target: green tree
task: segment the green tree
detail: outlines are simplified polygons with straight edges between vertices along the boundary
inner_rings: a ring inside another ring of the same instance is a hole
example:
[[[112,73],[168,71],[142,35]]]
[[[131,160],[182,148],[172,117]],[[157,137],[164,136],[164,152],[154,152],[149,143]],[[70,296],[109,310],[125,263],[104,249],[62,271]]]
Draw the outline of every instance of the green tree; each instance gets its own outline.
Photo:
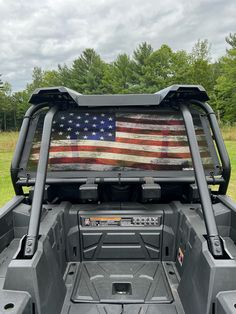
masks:
[[[191,56],[193,62],[195,61],[202,60],[210,62],[211,59],[210,54],[210,50],[211,48],[207,39],[203,40],[198,40],[195,44],[192,49]]]
[[[137,49],[134,50],[133,55],[133,59],[131,63],[132,76],[132,81],[133,85],[132,89],[137,92],[142,92],[146,90],[146,83],[144,79],[144,74],[148,71],[147,67],[148,61],[153,52],[153,49],[151,45],[146,42],[144,42],[139,45]]]
[[[43,87],[43,70],[39,67],[34,67],[32,74],[32,82],[29,84],[27,84],[26,88],[28,92],[28,93],[32,93],[36,88]]]
[[[105,73],[104,82],[106,86],[110,93],[128,93],[129,89],[132,84],[132,73],[131,62],[130,57],[126,54],[120,54],[114,62],[108,66],[107,64],[107,69]]]
[[[236,96],[236,34],[229,34],[226,40],[229,46],[224,57],[212,63],[210,53],[210,46],[207,40],[198,40],[194,46],[191,53],[184,51],[174,51],[167,45],[162,45],[158,50],[153,50],[152,46],[146,42],[140,43],[131,56],[124,53],[117,56],[117,57],[112,63],[106,63],[94,49],[85,49],[78,58],[73,61],[71,66],[59,64],[56,70],[42,70],[39,66],[33,69],[31,81],[24,90],[12,94],[10,84],[4,83],[0,92],[0,128],[5,130],[18,128],[21,123],[24,114],[29,105],[28,100],[31,94],[36,88],[62,85],[70,88],[82,93],[87,94],[124,93],[152,93],[173,84],[200,84],[205,87],[211,99],[211,105],[221,113],[222,120],[227,121],[236,121],[236,114],[235,110]]]
[[[63,65],[58,64],[57,76],[59,85],[61,85],[69,88],[73,88],[72,77],[70,68],[65,64]]]
[[[32,76],[32,82],[28,84],[27,83],[26,89],[29,95],[30,94],[37,88],[42,87],[48,87],[61,85],[60,79],[59,72],[55,70],[49,70],[43,71],[40,67],[36,67],[33,69]]]
[[[190,83],[194,84],[198,84],[202,85],[210,94],[213,91],[214,87],[215,81],[213,73],[213,68],[210,62],[211,58],[210,53],[210,46],[208,42],[208,40],[198,40],[198,41],[194,46],[190,55],[191,71],[190,69],[191,74],[189,80],[190,78]]]
[[[7,82],[6,82],[2,84],[0,91],[0,129],[3,129],[1,130],[6,131],[8,128],[8,120],[12,118],[12,115],[13,109],[11,105],[11,85]]]
[[[16,123],[16,129],[19,129],[22,123],[22,120],[26,111],[29,107],[30,106],[28,102],[30,96],[27,90],[23,90],[14,93],[11,98],[11,101],[15,109],[16,113],[16,119],[15,117]]]
[[[170,83],[173,84],[189,84],[191,81],[191,58],[187,52],[182,50],[179,51],[175,52],[174,51],[172,58],[172,71],[173,75],[171,80]]]
[[[146,42],[144,42],[140,44],[136,50],[134,50],[133,54],[133,58],[137,66],[145,66],[148,59],[151,54],[152,54],[153,50],[152,46]]]
[[[173,58],[174,54],[170,47],[166,45],[162,45],[159,49],[153,52],[149,57],[146,63],[145,71],[142,79],[146,87],[148,92],[155,92],[166,87],[170,84],[172,80],[174,75],[173,68]]]
[[[43,74],[41,85],[42,83],[44,86],[45,87],[49,87],[62,85],[61,83],[60,76],[58,72],[59,71],[53,70],[47,70],[49,71],[44,71]]]
[[[232,48],[235,49],[236,47],[236,33],[230,33],[228,37],[225,38],[227,39],[225,39],[227,43],[231,46],[231,50]]]
[[[236,110],[235,106],[236,100],[236,46],[235,44],[236,34],[230,34],[226,39],[226,43],[230,44],[230,48],[227,51],[226,56],[220,59],[221,69],[221,74],[217,80],[217,85],[216,83],[215,89],[217,96],[218,101],[217,104],[217,108],[220,112],[222,120],[226,122],[227,121],[236,122]]]
[[[94,49],[87,49],[82,52],[79,58],[74,60],[72,66],[70,73],[71,73],[71,87],[75,90],[79,92],[88,94],[95,93],[99,94],[103,93],[105,88],[104,83],[104,76],[106,68],[106,65],[104,61],[102,61],[101,57],[96,53]]]

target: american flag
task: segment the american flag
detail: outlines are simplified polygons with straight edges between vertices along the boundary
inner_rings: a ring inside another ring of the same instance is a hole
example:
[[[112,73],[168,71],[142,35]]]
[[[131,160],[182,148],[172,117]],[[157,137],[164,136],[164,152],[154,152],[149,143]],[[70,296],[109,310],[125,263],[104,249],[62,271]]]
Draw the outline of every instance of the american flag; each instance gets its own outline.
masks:
[[[49,170],[53,171],[78,170],[91,170],[95,171],[116,170],[171,170],[192,169],[192,163],[184,123],[181,115],[177,113],[115,113],[90,111],[84,112],[75,111],[71,112],[59,112],[53,122],[50,151],[49,154]],[[202,160],[207,168],[212,167],[212,161],[201,125],[199,124],[196,129]],[[37,161],[39,157],[40,142],[34,144],[32,153],[30,157],[32,161]]]

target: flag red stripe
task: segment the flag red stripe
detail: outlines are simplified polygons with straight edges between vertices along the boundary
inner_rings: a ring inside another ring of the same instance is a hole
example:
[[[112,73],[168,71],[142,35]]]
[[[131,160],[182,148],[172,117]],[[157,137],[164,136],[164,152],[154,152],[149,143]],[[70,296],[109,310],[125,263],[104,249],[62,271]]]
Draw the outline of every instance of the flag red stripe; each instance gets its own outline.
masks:
[[[156,135],[165,136],[171,135],[174,136],[186,136],[186,141],[187,139],[186,131],[184,130],[156,130],[140,129],[121,127],[117,126],[116,129],[117,132],[131,133],[140,134]],[[197,135],[204,135],[203,130],[197,130],[195,131]]]
[[[127,122],[140,124],[144,124],[167,125],[184,125],[184,121],[182,120],[170,119],[169,120],[167,116],[167,120],[155,120],[139,118],[120,117],[119,117],[118,118],[117,116],[116,121],[121,122]]]
[[[190,166],[184,165],[169,165],[171,164],[163,165],[146,163],[130,162],[131,161],[116,160],[100,158],[90,158],[70,157],[72,158],[66,157],[62,157],[64,158],[52,158],[49,160],[49,164],[81,164],[92,164],[109,165],[113,165],[119,167],[128,167],[141,169],[148,170],[180,170],[183,168],[189,167]],[[210,168],[213,166],[209,164],[207,164],[205,168]]]
[[[60,126],[56,124],[53,136],[54,141],[51,142],[49,164],[54,165],[55,169],[61,165],[71,169],[75,167],[82,170],[87,164],[92,169],[104,169],[106,165],[117,169],[128,168],[148,170],[180,170],[183,168],[191,168],[191,157],[188,140],[181,115],[171,113],[166,115],[124,114],[116,115],[116,119],[110,122],[112,130],[112,140],[108,140],[108,134],[105,141],[91,139],[90,134],[91,130],[88,125],[88,141],[82,139],[83,135],[83,131],[76,128],[80,125],[73,126],[69,129],[64,126],[63,133],[57,135],[55,131]],[[200,157],[211,157],[208,148],[207,142],[201,136],[204,136],[204,131],[197,123],[196,134],[200,135],[198,143],[202,151]],[[33,158],[37,158],[40,148],[32,148]],[[109,122],[106,116],[101,122],[108,128]],[[76,130],[80,131],[79,135],[77,139],[69,139],[73,137]],[[206,161],[205,168],[213,167]],[[98,137],[100,130],[101,129],[96,131]],[[156,158],[160,158],[159,162]],[[67,122],[72,124],[72,121]]]
[[[188,143],[189,142],[181,141],[160,141],[150,140],[134,139],[117,137],[116,140],[116,142],[126,143],[142,145],[160,146],[163,147],[182,147],[189,146]],[[200,141],[198,142],[199,146],[206,146],[206,143],[202,141]]]
[[[54,146],[50,148],[50,152],[78,152],[82,151],[95,152],[105,152],[117,154],[132,155],[149,157],[164,158],[191,158],[191,157],[190,153],[184,153],[162,152],[154,152],[146,151],[131,149],[119,148],[109,147],[103,146],[105,147],[87,146]],[[201,152],[201,156],[204,157],[208,157],[210,156],[208,152]],[[39,153],[39,148],[38,151]]]
[[[168,169],[177,170],[182,169],[183,166],[179,165],[160,165],[156,164],[156,165],[148,163],[142,163],[127,161],[120,160],[116,160],[101,158],[90,158],[70,157],[72,158],[66,157],[62,157],[64,158],[52,158],[49,160],[49,164],[74,164],[72,163],[79,164],[94,164],[107,165],[111,165],[119,167],[128,167],[141,169],[148,170],[159,170],[164,169],[162,170]]]

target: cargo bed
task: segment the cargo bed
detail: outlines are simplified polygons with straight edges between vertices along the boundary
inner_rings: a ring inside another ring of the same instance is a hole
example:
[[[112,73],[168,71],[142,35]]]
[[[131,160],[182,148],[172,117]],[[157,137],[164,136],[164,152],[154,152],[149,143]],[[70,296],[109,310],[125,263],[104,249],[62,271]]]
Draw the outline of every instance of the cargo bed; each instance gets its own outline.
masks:
[[[79,267],[71,299],[74,302],[123,303],[171,303],[173,299],[167,279],[161,262],[142,262],[119,262],[83,262]]]
[[[167,262],[167,263],[149,261],[147,262],[142,261],[130,262],[105,262],[93,262],[71,263],[68,266],[64,277],[67,287],[67,294],[63,307],[62,314],[78,313],[79,310],[85,313],[106,313],[184,313],[176,291],[179,282],[177,272],[174,263]]]

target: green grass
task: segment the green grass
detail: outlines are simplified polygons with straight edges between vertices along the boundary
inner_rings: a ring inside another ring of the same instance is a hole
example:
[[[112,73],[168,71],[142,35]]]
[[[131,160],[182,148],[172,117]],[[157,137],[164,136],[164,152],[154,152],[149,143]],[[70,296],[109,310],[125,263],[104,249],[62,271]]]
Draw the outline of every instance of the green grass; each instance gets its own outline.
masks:
[[[226,126],[222,126],[221,129],[223,136],[226,142],[227,141],[236,141],[236,126],[230,126],[224,125]]]
[[[8,201],[14,196],[14,190],[12,186],[10,175],[10,167],[11,161],[18,136],[18,132],[4,132],[0,133],[0,208]]]
[[[0,208],[8,201],[12,198],[14,194],[14,190],[12,186],[10,175],[10,165],[12,157],[13,151],[6,152],[4,151],[2,152],[1,150],[0,155]],[[2,146],[1,149],[2,151]]]
[[[17,140],[18,132],[11,132],[9,133],[0,133],[0,208],[8,201],[13,197],[14,193],[11,182],[10,175],[10,165],[14,149]],[[223,130],[223,135],[225,139],[226,146],[229,153],[231,162],[232,168],[231,178],[229,188],[227,194],[236,200],[236,128],[223,127],[222,132]]]
[[[232,170],[231,171],[231,177],[229,187],[227,194],[231,197],[236,201],[236,140],[232,141],[225,141],[228,152],[230,157]]]
[[[0,132],[0,153],[5,152],[10,152],[12,155],[17,141],[18,136],[18,132]],[[0,168],[0,172],[2,170],[1,166]]]

